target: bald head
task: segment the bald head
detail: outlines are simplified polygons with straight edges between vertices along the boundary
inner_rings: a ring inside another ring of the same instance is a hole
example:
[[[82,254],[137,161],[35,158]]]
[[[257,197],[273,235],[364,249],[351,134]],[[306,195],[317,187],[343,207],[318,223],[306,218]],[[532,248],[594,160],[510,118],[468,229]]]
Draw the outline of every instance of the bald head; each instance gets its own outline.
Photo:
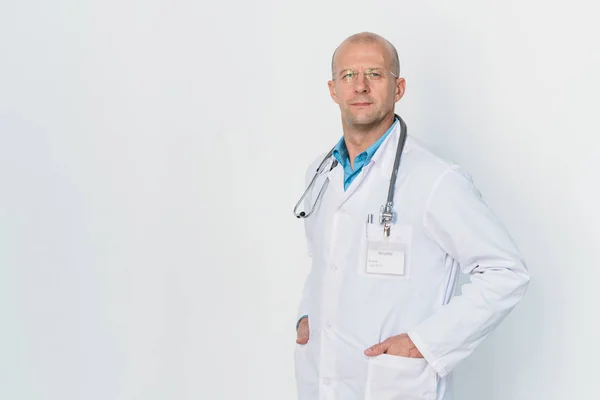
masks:
[[[378,43],[383,45],[387,50],[386,59],[392,72],[398,77],[400,76],[400,68],[399,57],[396,48],[387,40],[381,36],[370,32],[362,32],[353,35],[344,40],[336,49],[333,54],[331,63],[332,77],[334,74],[336,63],[336,55],[338,51],[347,44],[370,43]]]

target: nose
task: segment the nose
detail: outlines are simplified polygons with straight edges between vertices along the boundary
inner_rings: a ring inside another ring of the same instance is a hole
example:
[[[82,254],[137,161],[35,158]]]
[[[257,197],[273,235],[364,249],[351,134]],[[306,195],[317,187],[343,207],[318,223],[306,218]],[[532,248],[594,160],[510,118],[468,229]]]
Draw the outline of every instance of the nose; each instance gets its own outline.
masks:
[[[368,82],[364,74],[357,74],[357,75],[354,81],[354,89],[355,93],[368,93],[369,89]]]

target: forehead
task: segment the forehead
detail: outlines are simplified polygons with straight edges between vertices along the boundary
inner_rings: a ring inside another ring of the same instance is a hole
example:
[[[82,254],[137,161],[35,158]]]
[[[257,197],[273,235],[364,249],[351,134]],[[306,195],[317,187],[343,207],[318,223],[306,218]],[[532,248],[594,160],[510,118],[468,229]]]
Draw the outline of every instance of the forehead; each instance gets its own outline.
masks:
[[[383,68],[387,66],[389,62],[389,51],[385,45],[379,42],[369,43],[359,42],[361,43],[344,43],[338,50],[335,56],[334,64],[336,70],[340,70],[360,67],[367,68]]]

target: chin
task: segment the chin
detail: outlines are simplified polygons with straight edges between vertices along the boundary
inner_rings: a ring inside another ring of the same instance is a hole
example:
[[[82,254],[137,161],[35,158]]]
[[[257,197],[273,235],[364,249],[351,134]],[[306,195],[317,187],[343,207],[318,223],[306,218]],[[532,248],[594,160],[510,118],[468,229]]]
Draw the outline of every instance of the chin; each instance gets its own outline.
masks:
[[[357,115],[352,113],[348,113],[346,118],[345,118],[347,122],[348,123],[352,125],[370,125],[378,121],[377,115],[373,113],[365,114],[359,114]]]

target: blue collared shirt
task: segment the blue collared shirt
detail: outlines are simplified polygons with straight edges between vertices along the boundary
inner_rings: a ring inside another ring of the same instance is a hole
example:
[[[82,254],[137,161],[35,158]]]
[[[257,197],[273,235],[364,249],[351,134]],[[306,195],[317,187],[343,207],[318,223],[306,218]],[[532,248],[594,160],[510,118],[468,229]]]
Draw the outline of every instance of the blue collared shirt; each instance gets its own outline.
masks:
[[[346,145],[343,136],[333,150],[333,155],[344,169],[344,190],[346,190],[362,169],[364,165],[368,164],[378,149],[385,139],[395,127],[398,122],[396,118],[391,127],[374,143],[364,151],[357,155],[354,161],[354,169],[352,169]]]

